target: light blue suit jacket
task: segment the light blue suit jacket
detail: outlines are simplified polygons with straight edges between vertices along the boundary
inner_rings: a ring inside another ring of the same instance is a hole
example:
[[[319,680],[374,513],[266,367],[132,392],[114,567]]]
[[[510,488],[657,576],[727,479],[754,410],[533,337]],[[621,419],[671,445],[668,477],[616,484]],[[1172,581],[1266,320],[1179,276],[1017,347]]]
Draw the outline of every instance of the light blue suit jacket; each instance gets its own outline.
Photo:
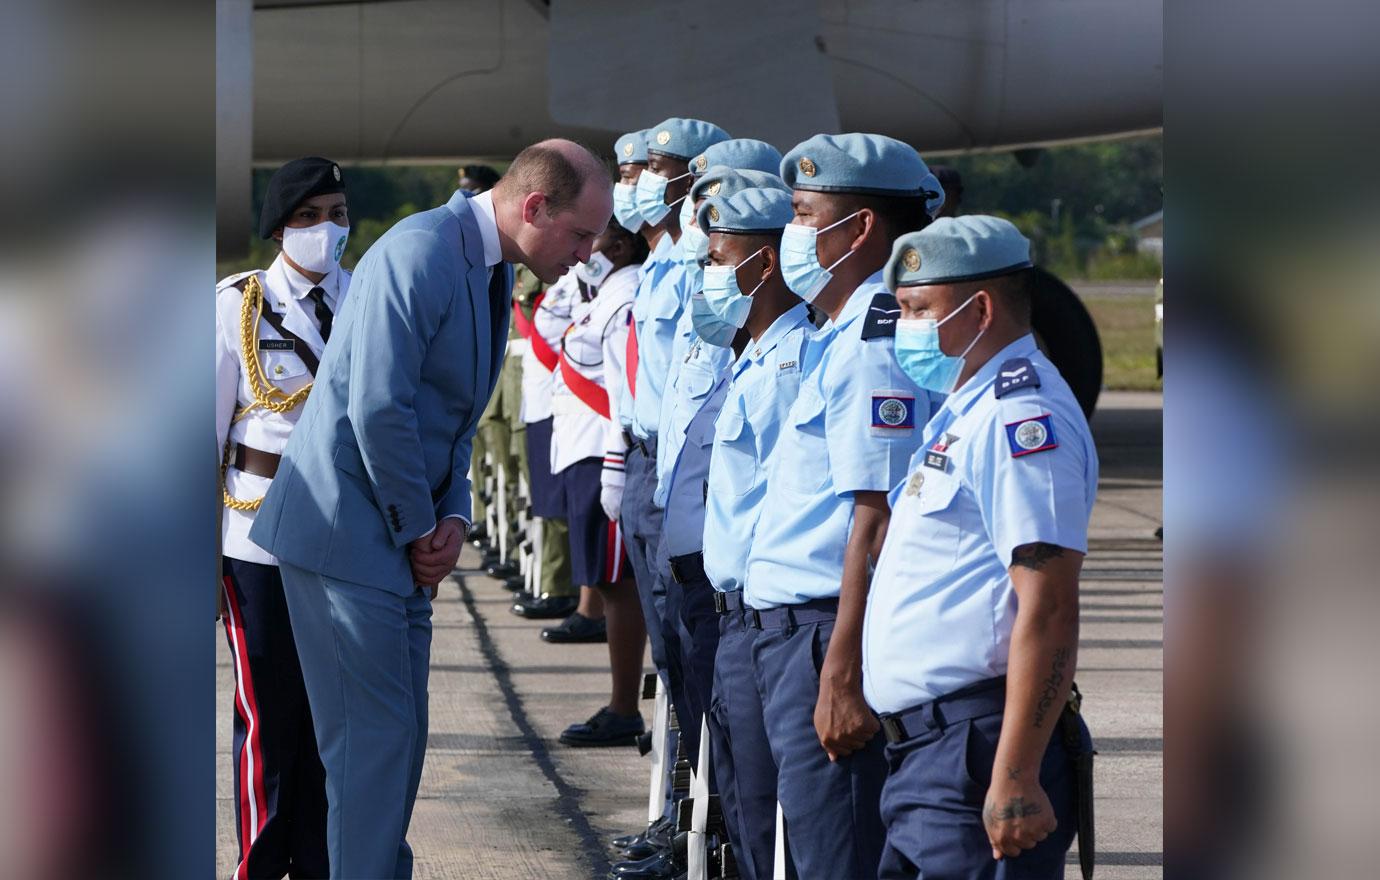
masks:
[[[469,466],[474,429],[495,387],[506,345],[513,272],[506,262],[495,267],[492,286],[484,262],[481,234],[466,194],[458,191],[446,205],[407,217],[382,236],[364,255],[353,274],[351,294],[336,320],[313,387],[249,537],[285,563],[343,580],[379,587],[405,596],[415,589],[405,548],[448,515],[470,516]]]

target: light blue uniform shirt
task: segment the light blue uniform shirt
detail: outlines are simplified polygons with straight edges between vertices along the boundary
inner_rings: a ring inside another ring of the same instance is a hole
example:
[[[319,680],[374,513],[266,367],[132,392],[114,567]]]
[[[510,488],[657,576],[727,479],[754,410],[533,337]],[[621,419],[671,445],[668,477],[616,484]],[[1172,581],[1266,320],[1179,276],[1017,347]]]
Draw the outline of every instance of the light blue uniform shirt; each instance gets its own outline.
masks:
[[[694,413],[683,432],[666,481],[666,499],[662,533],[670,558],[702,551],[703,544],[707,478],[710,466],[715,423],[728,390],[728,367],[726,363],[712,383],[711,389],[701,401],[686,405],[695,407]],[[665,444],[668,438],[663,434],[658,444]],[[719,349],[731,353],[732,349]]]
[[[767,466],[800,387],[805,348],[814,330],[803,302],[781,315],[758,340],[750,342],[733,366],[727,396],[717,420],[709,469],[704,532],[704,567],[707,576],[717,591],[742,590],[748,557],[766,490]]]
[[[638,335],[637,395],[633,402],[632,431],[638,437],[645,440],[656,435],[659,429],[663,397],[671,371],[671,363],[676,327],[689,294],[683,291],[685,282],[683,269],[679,262],[679,249],[666,234],[658,243],[657,250],[667,264],[650,272],[639,289],[633,312]]]
[[[1084,553],[1098,475],[1097,454],[1084,415],[1067,384],[1027,334],[997,354],[948,399],[927,427],[907,477],[891,492],[892,517],[870,589],[863,631],[864,696],[877,712],[897,712],[1006,672],[1017,601],[1008,570],[1014,548],[1041,541]],[[1005,370],[1007,361],[1025,357],[1041,383],[1012,389],[998,400],[994,388],[1000,370],[1017,379],[1020,367]]]
[[[655,505],[665,507],[671,473],[682,445],[686,442],[688,425],[700,410],[714,386],[733,360],[733,349],[708,344],[695,335],[678,361],[673,359],[673,366],[677,366],[665,389],[661,425],[658,435],[657,460],[657,485],[653,498]],[[687,319],[691,310],[686,309],[685,314]],[[712,429],[708,440],[712,440]]]
[[[806,349],[805,375],[768,469],[766,495],[749,556],[744,598],[752,608],[763,609],[840,595],[844,553],[853,521],[854,491],[889,491],[904,475],[921,438],[921,428],[938,406],[938,397],[917,387],[900,368],[894,356],[894,326],[899,313],[877,271],[856,289],[835,322],[816,332]]]
[[[676,264],[669,254],[674,245],[669,235],[664,235],[639,269],[639,284],[635,297],[632,313],[635,331],[638,335],[639,351],[639,364],[638,377],[641,376],[643,326],[648,316],[653,291]],[[627,387],[624,379],[624,393],[619,396],[619,421],[625,429],[632,430],[634,425],[634,398]],[[655,393],[659,402],[660,396],[658,383]],[[639,377],[639,391],[642,382]]]

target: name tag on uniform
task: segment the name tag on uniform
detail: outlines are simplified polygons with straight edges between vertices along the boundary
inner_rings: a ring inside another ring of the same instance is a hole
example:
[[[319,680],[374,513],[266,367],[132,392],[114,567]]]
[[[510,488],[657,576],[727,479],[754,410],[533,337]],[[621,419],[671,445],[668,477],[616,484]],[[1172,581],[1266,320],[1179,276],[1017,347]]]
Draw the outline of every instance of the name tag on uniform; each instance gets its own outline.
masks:
[[[926,467],[943,471],[947,470],[948,458],[946,454],[934,450],[930,450],[925,453],[923,464]]]
[[[287,339],[261,339],[258,342],[258,348],[262,351],[295,351],[295,341]]]

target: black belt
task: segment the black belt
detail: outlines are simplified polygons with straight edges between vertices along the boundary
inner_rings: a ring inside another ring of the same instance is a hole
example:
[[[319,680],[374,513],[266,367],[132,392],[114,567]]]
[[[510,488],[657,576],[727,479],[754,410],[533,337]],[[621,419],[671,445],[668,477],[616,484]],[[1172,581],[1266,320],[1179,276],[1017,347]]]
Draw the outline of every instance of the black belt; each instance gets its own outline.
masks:
[[[262,451],[236,443],[232,465],[242,472],[268,478],[275,478],[281,459],[279,454]]]
[[[669,558],[669,566],[671,574],[676,583],[683,585],[695,581],[707,581],[703,565],[703,552],[696,552]]]
[[[764,610],[744,608],[749,617],[749,625],[760,630],[783,628],[787,626],[797,626],[834,620],[837,616],[838,602],[837,596],[823,599],[815,599],[803,603]]]
[[[922,732],[1001,712],[1005,707],[1005,675],[985,680],[900,712],[880,715],[880,722],[888,742],[894,745],[910,739]]]
[[[723,591],[716,591],[714,595],[714,604],[716,612],[720,614],[741,612],[748,608],[743,601],[743,590]]]

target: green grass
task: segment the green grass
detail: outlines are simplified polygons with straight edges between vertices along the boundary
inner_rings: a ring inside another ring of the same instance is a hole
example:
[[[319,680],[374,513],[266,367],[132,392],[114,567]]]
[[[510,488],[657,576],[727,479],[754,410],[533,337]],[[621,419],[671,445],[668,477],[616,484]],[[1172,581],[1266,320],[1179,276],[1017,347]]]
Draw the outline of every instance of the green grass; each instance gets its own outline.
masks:
[[[1129,296],[1085,297],[1083,301],[1097,326],[1104,354],[1104,387],[1114,390],[1162,390],[1162,382],[1156,375],[1156,352],[1153,297]]]

